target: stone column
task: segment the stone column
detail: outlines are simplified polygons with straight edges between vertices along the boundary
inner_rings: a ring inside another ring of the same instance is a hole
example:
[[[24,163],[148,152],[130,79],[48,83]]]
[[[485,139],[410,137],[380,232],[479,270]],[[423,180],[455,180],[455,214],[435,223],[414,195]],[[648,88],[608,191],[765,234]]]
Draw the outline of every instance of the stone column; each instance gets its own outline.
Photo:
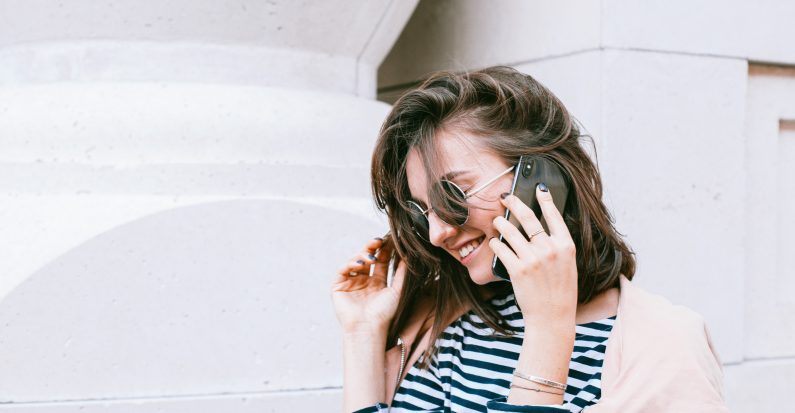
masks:
[[[223,1],[209,0],[77,2],[0,0],[0,399],[0,410],[80,411],[328,411],[341,405],[341,342],[328,291],[336,269],[370,237],[382,234],[386,223],[373,210],[369,189],[369,163],[372,144],[389,105],[375,101],[376,71],[414,9],[417,1]]]

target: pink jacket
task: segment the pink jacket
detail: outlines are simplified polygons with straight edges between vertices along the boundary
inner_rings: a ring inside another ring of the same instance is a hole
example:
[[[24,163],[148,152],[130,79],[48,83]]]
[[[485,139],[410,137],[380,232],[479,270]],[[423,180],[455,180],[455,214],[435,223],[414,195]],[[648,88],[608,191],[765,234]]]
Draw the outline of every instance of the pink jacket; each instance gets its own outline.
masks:
[[[672,304],[663,297],[645,291],[634,285],[625,277],[621,276],[619,301],[616,321],[608,339],[602,373],[600,402],[585,409],[589,413],[619,412],[624,413],[638,412],[649,413],[666,412],[687,413],[691,412],[708,413],[728,412],[722,393],[722,367],[702,317],[688,308]],[[390,406],[399,382],[404,376],[430,342],[431,308],[429,302],[422,302],[400,335],[403,344],[390,348],[386,354],[386,401]],[[448,325],[469,310],[461,309],[444,325]],[[425,332],[417,343],[417,336],[421,327]]]

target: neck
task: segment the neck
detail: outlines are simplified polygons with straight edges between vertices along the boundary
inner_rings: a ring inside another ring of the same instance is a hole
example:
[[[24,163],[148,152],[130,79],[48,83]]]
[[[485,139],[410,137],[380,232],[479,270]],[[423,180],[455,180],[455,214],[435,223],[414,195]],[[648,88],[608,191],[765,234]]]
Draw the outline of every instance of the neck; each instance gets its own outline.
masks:
[[[512,291],[512,287],[506,282],[491,282],[478,288],[477,291],[482,302],[484,302],[489,300],[495,296],[501,293],[506,293]]]
[[[578,305],[575,321],[578,325],[599,320],[616,315],[618,306],[619,292],[619,288],[610,288],[595,297],[587,303]]]

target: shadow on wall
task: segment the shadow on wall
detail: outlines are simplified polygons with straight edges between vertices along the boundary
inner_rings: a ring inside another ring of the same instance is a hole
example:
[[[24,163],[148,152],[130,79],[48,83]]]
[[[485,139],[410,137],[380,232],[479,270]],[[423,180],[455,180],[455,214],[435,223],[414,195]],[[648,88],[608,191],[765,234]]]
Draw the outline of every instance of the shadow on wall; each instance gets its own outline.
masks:
[[[71,250],[32,275],[0,303],[0,402],[22,403],[35,401],[104,399],[271,391],[341,386],[341,342],[329,292],[335,270],[360,247],[361,242],[379,230],[379,224],[346,213],[317,206],[270,200],[239,200],[198,205],[166,211],[122,225]]]

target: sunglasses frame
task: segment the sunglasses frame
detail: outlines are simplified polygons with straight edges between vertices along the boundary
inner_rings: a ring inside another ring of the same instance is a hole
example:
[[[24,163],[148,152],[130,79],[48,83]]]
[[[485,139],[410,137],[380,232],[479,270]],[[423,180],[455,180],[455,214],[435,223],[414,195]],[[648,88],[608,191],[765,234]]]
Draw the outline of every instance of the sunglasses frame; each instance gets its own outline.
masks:
[[[468,193],[462,189],[454,182],[450,180],[440,180],[439,183],[447,183],[453,186],[462,196],[463,200],[465,201],[476,194],[489,186],[503,176],[515,169],[515,164],[480,186]],[[426,227],[430,228],[430,223],[428,215],[429,211],[434,208],[432,206],[424,210],[417,202],[410,200],[408,202],[410,209],[416,209],[424,218]],[[412,224],[412,228],[419,237],[424,240],[430,242],[430,234],[426,237],[421,234],[417,229],[415,225]],[[442,221],[451,226],[463,226],[468,222],[469,216],[469,209],[467,206],[466,214],[466,218],[462,224],[450,224],[443,220]],[[413,217],[412,220],[414,222]]]

